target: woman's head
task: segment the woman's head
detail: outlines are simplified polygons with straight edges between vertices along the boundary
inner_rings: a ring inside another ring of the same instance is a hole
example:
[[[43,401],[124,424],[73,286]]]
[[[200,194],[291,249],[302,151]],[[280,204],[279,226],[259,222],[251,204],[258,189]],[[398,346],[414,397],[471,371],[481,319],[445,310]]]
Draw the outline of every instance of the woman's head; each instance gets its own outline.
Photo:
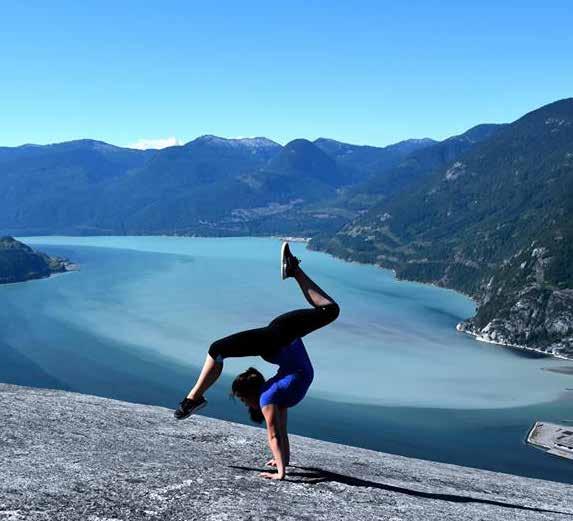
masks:
[[[258,423],[262,423],[263,417],[259,405],[259,401],[261,392],[261,388],[265,381],[264,376],[256,369],[251,367],[236,377],[232,384],[232,395],[239,398],[249,409],[249,413],[252,420]]]

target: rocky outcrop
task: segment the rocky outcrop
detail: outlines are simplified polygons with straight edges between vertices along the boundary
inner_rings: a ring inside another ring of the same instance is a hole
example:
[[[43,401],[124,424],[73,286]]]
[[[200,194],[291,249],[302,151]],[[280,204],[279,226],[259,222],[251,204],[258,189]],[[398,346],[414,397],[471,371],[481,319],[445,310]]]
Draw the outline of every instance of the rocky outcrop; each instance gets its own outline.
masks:
[[[108,520],[112,519],[211,520],[271,519],[282,520],[360,519],[423,520],[549,520],[570,519],[573,514],[573,499],[568,485],[401,457],[295,436],[291,438],[293,461],[285,481],[267,481],[258,476],[268,455],[264,430],[202,417],[177,423],[168,409],[57,391],[36,389],[0,384],[0,445],[0,518],[12,520]]]
[[[573,358],[573,289],[555,287],[547,273],[552,269],[556,258],[549,247],[541,246],[535,241],[529,247],[517,253],[494,273],[482,290],[479,308],[475,317],[458,324],[457,329],[472,334],[479,340],[541,352],[564,358]]]
[[[0,237],[0,284],[5,283],[11,283],[46,277],[54,273],[59,273],[78,268],[72,264],[67,259],[56,257],[51,257],[43,253],[34,251],[33,249],[19,241],[11,237]]]
[[[513,299],[507,299],[507,307],[499,310],[501,317],[494,318],[480,327],[480,314],[457,325],[457,330],[474,335],[478,340],[550,354],[562,358],[573,358],[573,290],[550,290],[534,286],[523,289],[517,292]]]

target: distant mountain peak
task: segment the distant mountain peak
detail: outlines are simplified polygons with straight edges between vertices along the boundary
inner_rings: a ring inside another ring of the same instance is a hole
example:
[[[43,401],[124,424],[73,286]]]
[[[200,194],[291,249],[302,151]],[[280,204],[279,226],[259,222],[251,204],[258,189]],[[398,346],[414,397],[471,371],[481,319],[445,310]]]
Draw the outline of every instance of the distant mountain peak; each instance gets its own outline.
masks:
[[[343,143],[339,141],[332,138],[318,137],[320,138],[318,138],[314,140],[314,144],[325,143],[339,144],[343,144]]]
[[[12,147],[0,147],[0,151],[5,154],[15,154],[17,156],[21,154],[30,154],[42,155],[55,153],[58,154],[66,154],[71,152],[86,153],[94,152],[106,156],[113,156],[117,154],[128,154],[132,156],[139,155],[143,157],[151,155],[148,151],[134,149],[126,147],[121,147],[98,140],[88,139],[79,139],[47,144],[37,144],[29,143]]]
[[[87,139],[80,139],[51,143],[43,145],[31,143],[27,143],[16,147],[3,147],[1,148],[24,149],[40,149],[44,148],[67,147],[83,147],[114,149],[122,148],[105,142],[86,138]]]
[[[305,147],[309,149],[311,149],[315,148],[315,146],[310,140],[303,138],[297,138],[287,143],[284,147],[288,149]]]
[[[236,138],[241,144],[256,148],[265,147],[280,147],[281,145],[267,138],[263,137],[247,137],[243,138]]]
[[[339,141],[331,138],[320,137],[313,141],[317,145],[330,145],[331,147],[348,148],[364,148],[377,149],[381,150],[385,148],[395,147],[403,145],[428,145],[436,143],[434,139],[426,137],[422,138],[412,138],[404,140],[382,147],[370,145],[361,145]]]
[[[435,143],[437,142],[433,139],[428,137],[423,137],[425,138],[415,138],[407,139],[397,143],[396,144],[406,143],[417,144],[430,144]]]
[[[341,180],[341,174],[334,159],[332,158],[312,142],[306,139],[296,139],[286,144],[282,149],[268,164],[266,170],[309,176],[320,180],[329,184],[338,184]]]
[[[222,146],[236,147],[240,146],[252,148],[280,148],[281,145],[265,137],[251,137],[229,138],[225,138],[213,135],[203,135],[187,144],[198,143],[210,144]]]

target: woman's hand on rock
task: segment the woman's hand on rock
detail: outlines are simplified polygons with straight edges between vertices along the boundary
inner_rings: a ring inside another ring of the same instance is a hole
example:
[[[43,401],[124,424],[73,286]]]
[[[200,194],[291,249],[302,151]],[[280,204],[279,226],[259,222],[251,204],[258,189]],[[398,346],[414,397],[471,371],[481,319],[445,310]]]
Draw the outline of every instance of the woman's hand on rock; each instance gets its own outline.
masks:
[[[267,466],[276,467],[276,462],[274,458],[271,458],[265,465]]]
[[[275,480],[283,480],[285,476],[278,473],[263,472],[259,474],[260,476],[266,479]]]

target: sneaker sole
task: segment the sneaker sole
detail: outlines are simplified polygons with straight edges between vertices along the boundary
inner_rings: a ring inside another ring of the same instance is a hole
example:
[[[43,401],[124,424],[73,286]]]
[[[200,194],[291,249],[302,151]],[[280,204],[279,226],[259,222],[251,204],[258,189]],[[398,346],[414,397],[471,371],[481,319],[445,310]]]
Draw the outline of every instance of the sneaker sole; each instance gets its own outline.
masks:
[[[283,280],[287,278],[286,275],[286,266],[284,260],[284,258],[285,250],[288,244],[288,242],[284,241],[281,247],[281,256],[280,261],[281,259],[281,276]]]
[[[187,415],[181,418],[174,418],[179,421],[184,420],[188,418],[194,414],[198,411],[204,408],[207,404],[207,402],[205,402],[195,408]]]

